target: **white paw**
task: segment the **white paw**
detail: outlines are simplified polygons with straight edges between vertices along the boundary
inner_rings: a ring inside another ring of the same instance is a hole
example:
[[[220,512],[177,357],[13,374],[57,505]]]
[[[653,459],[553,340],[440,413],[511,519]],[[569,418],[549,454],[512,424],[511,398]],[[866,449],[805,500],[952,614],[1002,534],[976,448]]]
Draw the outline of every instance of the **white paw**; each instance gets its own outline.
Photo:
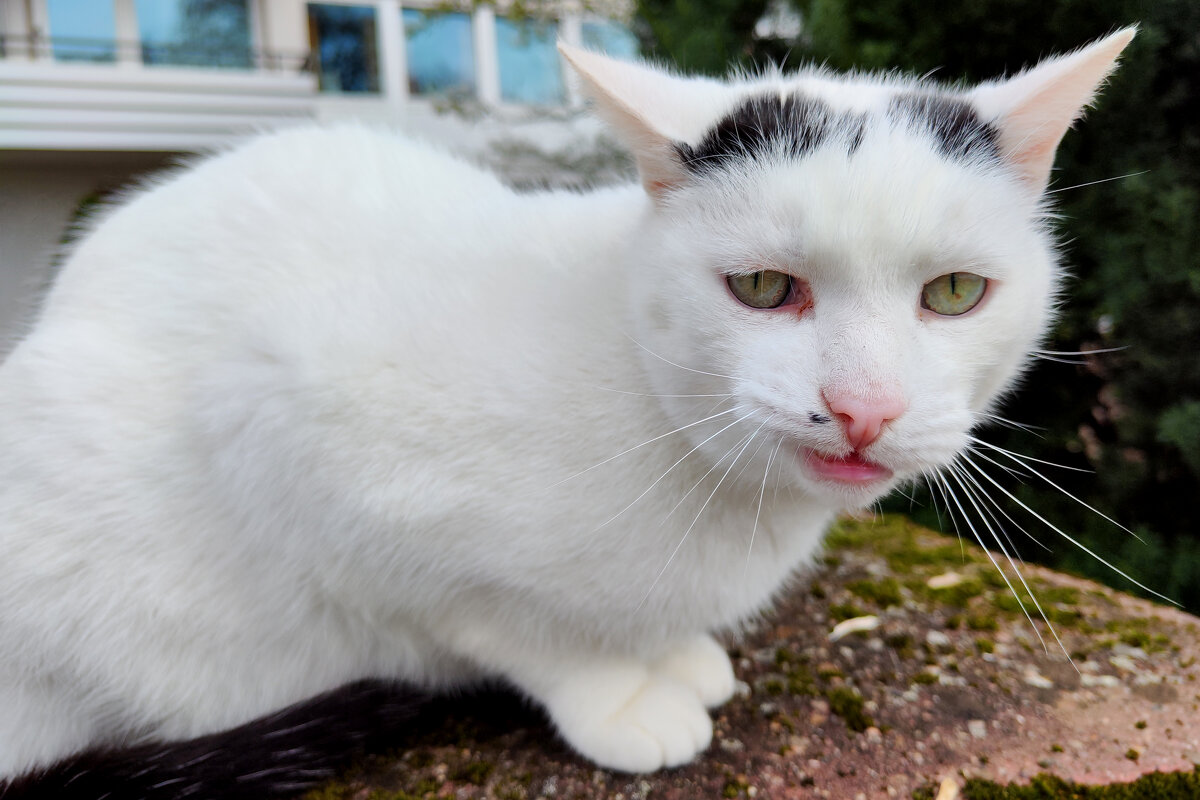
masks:
[[[685,641],[673,648],[650,668],[658,674],[689,687],[695,691],[704,706],[711,708],[721,705],[732,697],[735,687],[735,678],[730,660],[723,648],[709,635],[700,635]]]
[[[631,665],[615,665],[609,668],[594,668],[573,676],[547,700],[547,706],[561,734],[579,753],[601,766],[622,772],[643,773],[687,763],[709,746],[712,735],[712,723],[706,711],[690,688],[655,675],[642,668]]]

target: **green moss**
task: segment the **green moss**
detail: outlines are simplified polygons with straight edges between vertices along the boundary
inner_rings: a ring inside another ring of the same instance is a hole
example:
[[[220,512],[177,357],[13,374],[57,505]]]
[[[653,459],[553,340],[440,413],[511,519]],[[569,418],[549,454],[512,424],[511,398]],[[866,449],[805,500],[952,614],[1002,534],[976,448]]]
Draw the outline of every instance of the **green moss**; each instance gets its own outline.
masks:
[[[938,682],[938,676],[929,672],[922,671],[913,676],[912,683],[922,685],[928,685]]]
[[[977,651],[982,654],[985,653],[987,654],[994,653],[995,647],[994,643],[992,640],[982,637],[980,637],[975,639],[975,646]]]
[[[879,580],[860,580],[849,583],[846,588],[856,596],[883,608],[900,604],[902,600],[899,582],[894,578],[889,577]]]
[[[1135,728],[1142,730],[1147,727],[1147,722],[1144,720],[1140,720],[1135,723]]]
[[[975,578],[967,578],[954,585],[936,589],[925,587],[927,592],[936,602],[960,608],[965,608],[971,599],[980,595],[985,591],[983,582]]]
[[[830,606],[829,611],[831,617],[838,622],[857,617],[865,616],[866,612],[862,609],[852,604],[835,604]]]
[[[480,786],[484,785],[494,770],[495,765],[488,761],[473,761],[459,767],[452,775],[454,780]]]
[[[966,617],[966,624],[971,630],[978,631],[994,631],[998,630],[998,624],[994,616],[986,614],[971,614]]]
[[[1139,760],[1140,756],[1140,752],[1134,748],[1131,748],[1126,751],[1125,756],[1128,759],[1135,762]]]
[[[826,698],[833,713],[842,718],[849,730],[853,732],[862,732],[875,724],[873,719],[864,711],[864,699],[856,690],[846,687],[834,687],[826,692]]]
[[[1193,800],[1200,796],[1200,768],[1191,772],[1164,773],[1158,772],[1151,773],[1133,782],[1099,786],[1081,785],[1047,774],[1037,775],[1027,786],[997,784],[979,779],[968,779],[962,791],[962,800],[1057,800],[1061,798],[1068,800]]]
[[[889,634],[884,639],[885,643],[896,651],[897,655],[902,659],[910,659],[915,653],[915,639],[908,633]]]
[[[1050,747],[1050,751],[1056,753],[1060,753],[1064,752],[1064,748],[1060,744],[1054,743]]]

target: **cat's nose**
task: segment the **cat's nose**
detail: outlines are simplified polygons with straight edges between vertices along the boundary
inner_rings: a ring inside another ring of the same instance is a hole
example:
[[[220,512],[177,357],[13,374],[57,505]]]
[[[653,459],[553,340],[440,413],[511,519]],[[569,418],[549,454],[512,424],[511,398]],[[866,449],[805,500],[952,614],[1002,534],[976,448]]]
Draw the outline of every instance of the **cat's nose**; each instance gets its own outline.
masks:
[[[860,451],[878,439],[886,423],[899,417],[908,408],[903,396],[898,390],[863,397],[853,394],[832,393],[823,395],[830,410],[842,425],[849,443],[856,451]]]

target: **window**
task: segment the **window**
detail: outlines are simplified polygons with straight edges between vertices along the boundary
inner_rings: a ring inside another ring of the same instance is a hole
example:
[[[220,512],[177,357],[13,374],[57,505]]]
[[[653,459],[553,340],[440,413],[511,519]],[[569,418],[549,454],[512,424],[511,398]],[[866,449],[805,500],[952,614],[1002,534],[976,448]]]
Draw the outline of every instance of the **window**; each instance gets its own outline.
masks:
[[[586,49],[602,52],[617,59],[628,60],[636,59],[638,55],[638,46],[637,39],[629,29],[620,23],[610,20],[583,21],[582,28],[582,44]]]
[[[403,11],[403,21],[405,30],[409,92],[414,95],[457,93],[475,93],[475,66],[471,22],[470,16],[465,13],[425,11],[406,7]]]
[[[247,0],[134,0],[142,48],[143,64],[236,68],[250,68],[252,64]]]
[[[114,9],[111,2],[98,2],[94,0],[47,0],[47,10],[52,52],[55,59],[61,61],[113,62],[116,58]]]
[[[496,25],[501,98],[508,102],[541,105],[562,104],[565,98],[565,90],[558,53],[556,49],[557,27],[556,23],[531,20],[514,21],[506,18],[497,18]]]
[[[324,92],[357,93],[379,93],[380,87],[375,11],[373,7],[333,4],[308,4],[308,15],[310,42],[315,58],[320,90]]]

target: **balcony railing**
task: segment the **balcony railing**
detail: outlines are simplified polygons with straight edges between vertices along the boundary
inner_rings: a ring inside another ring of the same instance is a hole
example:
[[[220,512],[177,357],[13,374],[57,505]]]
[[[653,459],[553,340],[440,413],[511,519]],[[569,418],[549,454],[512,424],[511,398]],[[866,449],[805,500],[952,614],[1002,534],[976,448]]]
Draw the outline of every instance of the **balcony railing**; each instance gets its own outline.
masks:
[[[122,41],[117,39],[7,34],[0,33],[0,60],[56,61],[62,63],[91,64],[140,63],[149,66],[255,70],[283,73],[312,71],[313,60],[309,51],[283,51],[249,47],[237,42],[222,43]]]

